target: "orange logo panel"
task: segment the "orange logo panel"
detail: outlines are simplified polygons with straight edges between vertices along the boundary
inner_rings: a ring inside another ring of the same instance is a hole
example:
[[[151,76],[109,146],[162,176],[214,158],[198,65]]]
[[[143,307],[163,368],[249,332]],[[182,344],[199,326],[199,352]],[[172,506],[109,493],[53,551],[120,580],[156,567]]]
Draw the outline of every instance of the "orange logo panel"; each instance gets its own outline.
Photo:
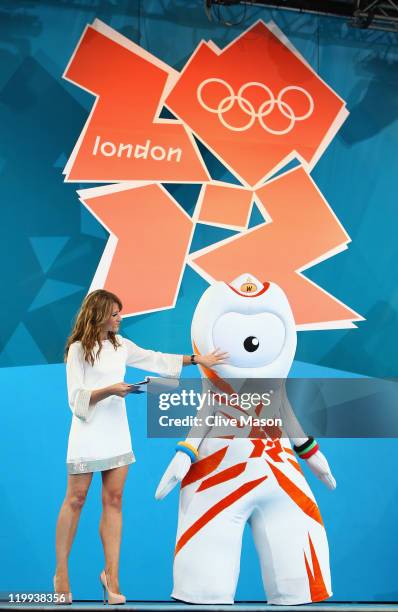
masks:
[[[258,22],[221,52],[213,45],[202,41],[186,66],[166,101],[167,106],[197,135],[242,182],[249,186],[255,186],[296,155],[309,167],[326,141],[331,139],[330,130],[342,122],[341,113],[346,117],[345,104],[319,77],[306,62],[289,48],[262,22]]]
[[[198,219],[200,222],[219,225],[229,228],[236,229],[243,229],[247,227],[252,206],[252,192],[248,190],[228,185],[207,184],[203,188],[203,194],[201,194],[201,201],[198,205],[200,208]]]
[[[114,252],[105,250],[92,289],[101,287],[123,296],[124,316],[173,307],[176,300],[189,247],[193,228],[193,224],[190,218],[161,186],[154,184],[107,193],[94,197],[86,197],[82,200],[95,216],[99,218],[114,238],[115,247]]]
[[[83,36],[64,75],[70,81],[99,96],[80,138],[65,169],[68,181],[85,182],[114,182],[138,179],[185,182],[190,181],[206,181],[209,177],[191,136],[179,122],[174,120],[156,119],[159,105],[169,74],[159,61],[148,53],[144,56],[133,51],[140,48],[121,36],[117,41],[89,26]],[[132,48],[127,48],[121,42],[128,44]],[[109,28],[111,35],[117,33]]]
[[[299,270],[311,266],[317,261],[324,259],[345,248],[349,238],[334,214],[309,176],[301,167],[283,175],[269,182],[255,193],[264,206],[264,215],[271,217],[268,222],[221,242],[206,248],[191,256],[192,265],[204,274],[218,280],[230,282],[237,276],[249,269],[256,277],[267,279],[280,285],[287,293],[298,327],[310,324],[315,328],[319,327],[326,328],[330,322],[338,321],[352,327],[352,321],[361,319],[357,314],[297,272]]]

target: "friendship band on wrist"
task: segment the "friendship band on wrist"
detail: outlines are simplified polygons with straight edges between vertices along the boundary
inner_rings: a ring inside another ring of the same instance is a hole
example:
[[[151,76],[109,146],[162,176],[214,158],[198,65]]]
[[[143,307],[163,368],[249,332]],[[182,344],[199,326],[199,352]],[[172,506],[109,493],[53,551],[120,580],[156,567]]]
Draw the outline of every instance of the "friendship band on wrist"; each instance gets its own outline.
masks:
[[[307,459],[314,455],[319,449],[319,445],[311,435],[306,442],[299,446],[294,445],[294,449],[298,456],[303,459]]]
[[[198,452],[196,448],[187,442],[183,441],[181,441],[177,443],[175,451],[181,451],[189,455],[193,463],[198,457]]]

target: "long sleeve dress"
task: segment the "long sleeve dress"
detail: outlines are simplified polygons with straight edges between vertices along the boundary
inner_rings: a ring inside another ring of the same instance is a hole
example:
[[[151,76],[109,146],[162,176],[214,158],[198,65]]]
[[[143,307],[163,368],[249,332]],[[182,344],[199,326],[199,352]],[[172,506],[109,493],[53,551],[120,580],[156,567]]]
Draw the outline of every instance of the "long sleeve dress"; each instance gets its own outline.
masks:
[[[101,351],[93,366],[85,360],[81,343],[75,341],[69,348],[66,367],[69,406],[73,414],[69,438],[67,456],[67,470],[69,474],[78,474],[105,470],[130,464],[135,461],[131,440],[124,398],[112,395],[98,402],[94,405],[89,404],[91,391],[124,381],[126,366],[152,371],[163,376],[178,377],[182,367],[183,355],[168,354],[141,348],[130,340],[117,335],[120,345],[116,350],[109,340],[103,341]]]

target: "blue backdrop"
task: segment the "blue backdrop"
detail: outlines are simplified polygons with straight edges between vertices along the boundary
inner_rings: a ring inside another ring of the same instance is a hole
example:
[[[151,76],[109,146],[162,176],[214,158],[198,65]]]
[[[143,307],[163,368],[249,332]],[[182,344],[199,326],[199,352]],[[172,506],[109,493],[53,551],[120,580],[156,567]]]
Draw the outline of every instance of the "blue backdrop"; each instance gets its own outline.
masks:
[[[346,102],[351,114],[311,174],[352,239],[349,249],[309,270],[305,274],[366,318],[356,330],[300,332],[296,367],[302,375],[336,376],[341,371],[370,376],[396,376],[397,369],[395,357],[398,340],[397,225],[396,185],[398,128],[398,39],[395,34],[351,29],[341,20],[249,7],[243,24],[231,28],[207,22],[201,0],[123,0],[22,2],[0,1],[0,143],[2,295],[1,299],[0,354],[3,419],[0,522],[2,566],[0,590],[50,590],[54,559],[54,528],[65,487],[65,455],[70,419],[62,360],[63,346],[73,318],[89,286],[107,240],[107,232],[79,203],[74,190],[85,185],[63,184],[62,170],[93,104],[93,97],[60,78],[85,25],[97,17],[179,70],[202,38],[213,39],[221,48],[257,19],[273,19],[317,72]],[[396,523],[396,440],[326,440],[322,444],[339,484],[332,494],[308,476],[321,508],[330,540],[335,600],[398,600],[396,581],[398,538]],[[131,469],[126,492],[121,583],[128,597],[136,599],[167,599],[171,589],[171,570],[177,511],[176,493],[158,504],[152,498],[158,480],[173,451],[173,440],[147,440],[144,400],[140,397],[127,400],[137,462]],[[126,319],[121,332],[141,345],[171,352],[190,352],[189,329],[195,304],[207,284],[190,268],[186,269],[175,309]],[[102,564],[98,527],[99,513],[99,479],[97,475],[82,516],[71,559],[71,578],[75,598],[99,596],[94,587]],[[254,547],[246,534],[237,599],[264,599]],[[209,226],[197,226],[192,251],[234,233]],[[167,185],[174,196],[189,213],[193,211],[199,186]],[[201,147],[213,178],[233,181],[227,171]],[[250,225],[263,221],[254,214]]]

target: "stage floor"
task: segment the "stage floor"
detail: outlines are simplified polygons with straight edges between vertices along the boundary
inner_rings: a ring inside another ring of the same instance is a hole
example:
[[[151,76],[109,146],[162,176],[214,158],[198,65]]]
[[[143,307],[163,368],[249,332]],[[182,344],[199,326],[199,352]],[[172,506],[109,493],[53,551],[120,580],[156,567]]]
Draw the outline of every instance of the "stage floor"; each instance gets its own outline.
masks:
[[[138,602],[130,601],[122,606],[117,606],[118,609],[140,612],[238,612],[303,612],[307,611],[318,612],[398,612],[398,603],[350,603],[346,602],[342,603],[330,603],[314,604],[294,606],[283,606],[269,605],[261,603],[245,603],[241,602],[233,605],[192,605],[170,602]],[[1,607],[8,608],[16,608],[20,610],[26,610],[34,608],[49,610],[71,609],[76,610],[103,610],[104,606],[102,601],[76,601],[70,606],[34,604],[10,604],[5,602],[1,602]]]

